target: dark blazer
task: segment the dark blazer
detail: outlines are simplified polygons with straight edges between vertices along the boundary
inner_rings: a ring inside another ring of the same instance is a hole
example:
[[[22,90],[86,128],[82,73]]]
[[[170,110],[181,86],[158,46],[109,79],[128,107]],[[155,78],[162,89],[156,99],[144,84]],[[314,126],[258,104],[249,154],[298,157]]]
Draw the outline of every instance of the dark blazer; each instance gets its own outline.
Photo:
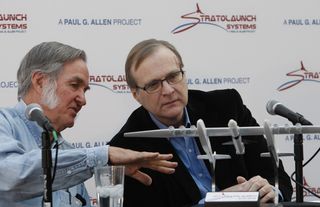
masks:
[[[124,207],[175,207],[190,206],[198,203],[201,198],[198,188],[188,170],[180,159],[175,150],[167,138],[135,138],[123,137],[124,132],[128,132],[158,129],[151,119],[149,113],[142,107],[140,107],[131,114],[126,123],[110,142],[110,145],[122,147],[140,151],[148,151],[164,153],[172,153],[174,156],[173,161],[179,162],[175,173],[171,175],[162,174],[148,169],[143,169],[143,171],[150,175],[153,180],[151,186],[145,186],[137,181],[129,177],[125,177],[124,203]],[[216,180],[217,187],[221,190],[236,184],[236,177],[242,175],[248,179],[256,175],[266,178],[270,183],[274,184],[274,178],[273,167],[270,158],[261,158],[260,153],[268,151],[266,142],[263,136],[249,136],[242,137],[245,144],[245,155],[241,156],[235,154],[235,149],[231,142],[231,137],[211,137],[210,139],[213,150],[220,154],[229,154],[233,158],[229,160],[221,160],[217,161],[214,176]],[[258,126],[257,122],[243,103],[239,93],[233,89],[218,90],[207,92],[193,90],[189,90],[189,97],[187,107],[190,120],[192,125],[196,125],[197,119],[202,119],[207,127],[227,127],[230,119],[234,119],[240,126]],[[292,189],[290,179],[284,170],[281,162],[279,171],[280,189],[286,202],[291,199]],[[200,151],[204,154],[200,142],[196,138]],[[207,161],[205,162],[210,172],[211,171]]]

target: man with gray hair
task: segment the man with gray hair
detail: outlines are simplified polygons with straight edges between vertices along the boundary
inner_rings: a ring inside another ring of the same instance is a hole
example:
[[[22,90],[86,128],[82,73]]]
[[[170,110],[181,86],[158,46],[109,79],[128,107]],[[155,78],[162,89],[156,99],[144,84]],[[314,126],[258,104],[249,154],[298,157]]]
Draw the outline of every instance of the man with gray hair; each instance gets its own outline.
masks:
[[[0,206],[31,207],[41,206],[43,201],[43,181],[41,161],[41,134],[43,129],[34,122],[29,120],[25,113],[28,104],[35,103],[40,105],[51,124],[58,135],[58,140],[54,142],[51,134],[50,138],[53,158],[57,158],[55,177],[52,187],[53,191],[53,206],[59,207],[70,206],[91,206],[89,197],[83,182],[92,176],[94,167],[111,164],[118,165],[126,165],[126,174],[147,185],[151,184],[151,177],[139,170],[142,167],[149,168],[160,172],[169,174],[173,173],[177,163],[168,160],[172,158],[172,154],[163,154],[148,152],[140,152],[109,146],[105,146],[83,149],[74,149],[70,143],[63,139],[60,133],[66,128],[73,126],[77,114],[86,103],[85,93],[89,88],[89,74],[86,62],[86,55],[84,51],[72,47],[58,42],[43,42],[30,50],[22,60],[17,74],[18,84],[18,103],[12,108],[4,108],[0,109],[0,164]],[[59,148],[59,154],[54,148]]]

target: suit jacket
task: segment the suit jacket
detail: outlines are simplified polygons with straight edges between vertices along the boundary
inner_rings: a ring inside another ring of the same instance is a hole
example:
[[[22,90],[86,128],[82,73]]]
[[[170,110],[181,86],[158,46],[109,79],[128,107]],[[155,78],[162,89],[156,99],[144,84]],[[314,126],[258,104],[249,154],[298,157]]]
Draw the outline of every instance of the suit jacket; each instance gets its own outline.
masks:
[[[172,160],[178,162],[178,166],[175,173],[171,175],[164,174],[144,168],[143,171],[150,175],[153,180],[151,186],[145,186],[137,181],[129,177],[125,177],[124,203],[124,207],[175,207],[190,206],[198,203],[201,198],[199,190],[188,170],[180,159],[175,150],[167,138],[138,138],[124,137],[123,133],[128,132],[158,129],[158,128],[151,119],[149,113],[142,107],[140,107],[132,113],[123,127],[114,137],[110,142],[110,145],[122,147],[140,151],[148,151],[164,153],[171,153],[175,156]],[[220,154],[227,154],[231,155],[232,159],[226,160],[220,160],[216,162],[216,168],[213,175],[216,180],[217,187],[221,190],[231,186],[237,184],[236,177],[242,175],[248,179],[256,175],[260,175],[274,185],[274,169],[270,158],[261,158],[259,153],[268,152],[266,141],[263,136],[248,136],[242,138],[245,145],[245,154],[241,156],[235,154],[235,150],[230,137],[211,137],[210,140],[213,150]],[[189,90],[189,95],[187,109],[189,116],[192,125],[196,125],[197,119],[202,119],[207,127],[227,127],[230,119],[234,119],[240,126],[257,126],[258,124],[244,104],[238,92],[232,88],[225,90],[218,90],[207,92],[193,90]],[[290,179],[284,170],[282,163],[280,163],[279,176],[279,186],[285,201],[291,200],[292,190]],[[205,154],[198,139],[196,139],[200,152]],[[205,161],[210,172],[209,162]]]

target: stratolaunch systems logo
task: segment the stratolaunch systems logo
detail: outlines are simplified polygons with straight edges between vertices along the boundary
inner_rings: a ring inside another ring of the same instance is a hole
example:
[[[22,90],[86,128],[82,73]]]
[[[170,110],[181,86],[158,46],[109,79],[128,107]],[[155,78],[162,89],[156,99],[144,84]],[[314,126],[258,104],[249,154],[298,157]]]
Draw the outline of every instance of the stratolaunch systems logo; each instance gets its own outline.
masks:
[[[130,89],[126,82],[126,78],[125,75],[109,75],[102,74],[98,75],[90,75],[89,80],[89,85],[94,86],[96,86],[104,88],[114,93],[130,93]]]
[[[311,72],[306,69],[305,68],[302,61],[301,62],[301,68],[290,72],[285,75],[287,76],[294,79],[295,80],[291,80],[281,85],[276,89],[279,91],[283,91],[293,87],[303,82],[307,81],[311,82],[315,82],[320,83],[320,72]]]
[[[184,32],[193,28],[196,26],[203,25],[212,26],[217,27],[226,31],[227,32],[241,33],[246,32],[256,32],[256,15],[249,14],[207,14],[202,12],[198,3],[196,5],[196,11],[185,14],[181,16],[181,20],[182,19],[187,21],[178,26],[171,31],[174,34]]]
[[[26,33],[26,32],[28,28],[28,23],[27,14],[23,13],[9,13],[7,14],[0,14],[0,33]]]
[[[309,191],[305,190],[304,188],[303,193],[303,197],[311,197],[315,196],[311,194],[314,193],[315,194],[318,196],[320,196],[320,188],[319,186],[315,186],[309,185],[309,181],[308,183],[305,177],[306,176],[303,176],[303,186],[307,189],[309,190]],[[294,192],[296,192],[296,187],[293,188]],[[311,191],[312,193],[309,192],[310,191]],[[295,198],[295,196],[292,197]]]

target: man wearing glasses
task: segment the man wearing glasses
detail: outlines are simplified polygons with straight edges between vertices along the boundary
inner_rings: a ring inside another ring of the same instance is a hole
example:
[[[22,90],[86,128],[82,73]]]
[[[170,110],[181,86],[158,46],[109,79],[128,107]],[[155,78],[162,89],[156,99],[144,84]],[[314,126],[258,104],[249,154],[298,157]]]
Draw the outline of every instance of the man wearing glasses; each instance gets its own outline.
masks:
[[[268,151],[265,139],[261,136],[242,137],[246,147],[246,154],[240,159],[235,153],[234,146],[225,144],[225,142],[230,142],[232,138],[220,137],[210,138],[213,150],[220,154],[230,154],[233,159],[217,161],[215,172],[211,172],[208,161],[197,160],[197,155],[204,153],[198,138],[182,137],[169,139],[168,137],[160,138],[128,138],[123,136],[125,132],[129,132],[167,128],[171,125],[175,127],[196,125],[197,119],[202,119],[208,127],[227,127],[229,119],[234,119],[241,126],[254,126],[258,125],[256,121],[243,103],[239,93],[234,89],[205,92],[194,90],[188,90],[182,58],[174,46],[163,40],[150,39],[141,42],[134,46],[127,57],[125,68],[127,82],[135,99],[142,105],[131,114],[126,123],[115,137],[111,140],[110,145],[119,146],[140,151],[158,151],[162,153],[172,153],[174,156],[173,160],[179,163],[175,173],[171,175],[165,175],[144,169],[153,179],[152,185],[147,187],[128,177],[125,180],[124,207],[176,207],[191,206],[202,202],[207,192],[211,191],[212,177],[215,176],[218,189],[225,191],[259,191],[262,203],[273,201],[278,191],[271,185],[275,183],[272,164],[270,158],[261,158],[260,153]],[[280,163],[279,174],[279,186],[282,200],[291,200],[292,188],[289,177],[284,170],[283,165]]]

